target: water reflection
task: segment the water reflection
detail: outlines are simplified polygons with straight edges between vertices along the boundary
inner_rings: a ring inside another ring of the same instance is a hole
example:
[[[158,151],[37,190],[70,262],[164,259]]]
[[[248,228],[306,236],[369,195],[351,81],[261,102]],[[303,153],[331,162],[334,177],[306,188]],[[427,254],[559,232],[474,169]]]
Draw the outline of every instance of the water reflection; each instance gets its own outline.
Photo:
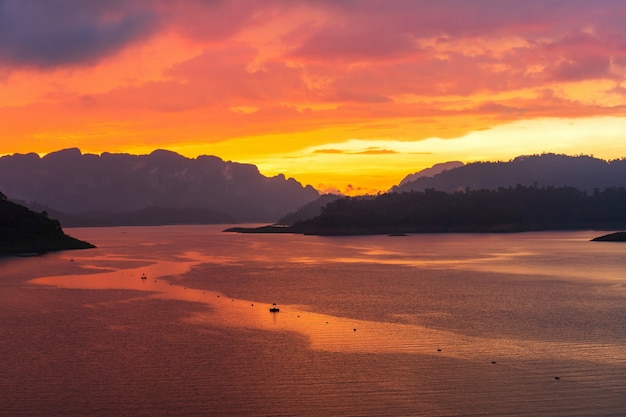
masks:
[[[34,284],[74,289],[97,290],[128,290],[145,292],[144,297],[135,297],[134,301],[145,298],[191,302],[206,305],[206,311],[196,313],[184,319],[187,323],[218,325],[239,328],[298,333],[308,338],[311,349],[335,352],[386,353],[415,353],[478,360],[502,360],[508,358],[517,358],[551,360],[581,360],[600,363],[613,363],[617,360],[625,360],[624,346],[584,342],[540,341],[475,337],[414,324],[406,324],[361,320],[311,312],[309,306],[280,305],[280,313],[272,314],[268,311],[271,305],[253,300],[231,298],[220,292],[196,289],[178,283],[184,275],[199,265],[209,263],[229,264],[235,261],[231,258],[208,256],[195,251],[188,251],[172,260],[141,260],[107,256],[81,258],[75,255],[72,259],[85,273],[43,277],[30,280]],[[354,259],[333,259],[338,262],[363,262],[361,257]],[[420,266],[432,266],[446,261],[439,261],[435,263],[423,262]],[[122,270],[110,267],[113,263],[126,266]],[[446,314],[434,312],[429,314],[442,316]],[[371,262],[386,263],[371,258]]]
[[[626,339],[624,335],[626,246],[588,244],[585,239],[594,233],[537,234],[464,236],[444,235],[409,236],[399,239],[380,236],[333,238],[306,236],[246,236],[220,233],[217,227],[173,227],[70,230],[72,235],[96,243],[99,249],[48,255],[38,258],[1,261],[0,320],[0,415],[97,416],[109,415],[220,416],[305,415],[309,416],[472,415],[566,416],[575,415],[619,415],[626,405]],[[281,307],[278,314],[268,312],[274,301]]]

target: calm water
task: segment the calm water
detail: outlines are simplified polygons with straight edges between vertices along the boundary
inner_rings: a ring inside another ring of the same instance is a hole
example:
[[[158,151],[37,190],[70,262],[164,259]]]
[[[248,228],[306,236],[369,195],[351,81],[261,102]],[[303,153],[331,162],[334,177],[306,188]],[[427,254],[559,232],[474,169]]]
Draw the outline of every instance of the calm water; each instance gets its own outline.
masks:
[[[435,235],[344,237],[224,234],[214,226],[67,229],[70,234],[98,245],[98,249],[66,252],[31,258],[0,259],[0,416],[575,416],[626,416],[626,244],[588,242],[599,232],[537,233],[502,235]],[[268,313],[273,302],[279,305],[280,313]]]

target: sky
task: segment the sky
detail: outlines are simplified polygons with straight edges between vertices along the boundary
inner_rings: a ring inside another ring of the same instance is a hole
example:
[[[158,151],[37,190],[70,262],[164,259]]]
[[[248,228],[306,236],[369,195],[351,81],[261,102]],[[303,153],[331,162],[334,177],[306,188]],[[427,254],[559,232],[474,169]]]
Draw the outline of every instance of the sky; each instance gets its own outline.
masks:
[[[188,157],[211,154],[226,160],[256,164],[265,176],[282,173],[323,192],[336,191],[353,195],[386,191],[409,174],[442,162],[506,161],[520,155],[547,153],[590,155],[607,160],[626,158],[626,8],[620,0],[136,0],[0,0],[0,155],[35,152],[41,155],[74,146],[86,153],[106,152],[144,154],[165,148]]]

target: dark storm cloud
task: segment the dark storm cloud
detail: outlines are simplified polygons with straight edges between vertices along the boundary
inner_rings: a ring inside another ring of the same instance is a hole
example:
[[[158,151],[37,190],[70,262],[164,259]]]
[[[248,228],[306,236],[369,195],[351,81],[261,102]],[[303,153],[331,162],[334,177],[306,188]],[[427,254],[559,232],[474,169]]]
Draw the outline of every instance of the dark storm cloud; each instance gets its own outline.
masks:
[[[132,42],[148,36],[156,29],[158,21],[157,15],[145,8],[136,7],[142,2],[59,0],[0,0],[0,65],[12,67],[24,67],[47,68],[90,63],[115,52]]]

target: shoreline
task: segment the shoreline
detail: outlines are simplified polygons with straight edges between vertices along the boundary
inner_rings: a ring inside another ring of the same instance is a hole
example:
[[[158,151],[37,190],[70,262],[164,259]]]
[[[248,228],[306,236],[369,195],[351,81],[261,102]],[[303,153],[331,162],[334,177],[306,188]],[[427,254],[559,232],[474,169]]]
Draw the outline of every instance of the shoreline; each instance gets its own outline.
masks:
[[[222,230],[222,232],[229,233],[256,234],[295,234],[321,236],[359,236],[376,235],[405,236],[413,234],[494,234],[506,234],[534,232],[586,231],[584,230],[605,231],[623,229],[622,225],[587,225],[572,225],[556,227],[513,225],[501,225],[470,227],[450,227],[440,226],[418,227],[355,227],[321,228],[300,225],[296,224],[291,226],[275,225],[268,225],[257,227],[232,227]],[[626,241],[626,232],[615,232],[592,239],[592,241]]]

